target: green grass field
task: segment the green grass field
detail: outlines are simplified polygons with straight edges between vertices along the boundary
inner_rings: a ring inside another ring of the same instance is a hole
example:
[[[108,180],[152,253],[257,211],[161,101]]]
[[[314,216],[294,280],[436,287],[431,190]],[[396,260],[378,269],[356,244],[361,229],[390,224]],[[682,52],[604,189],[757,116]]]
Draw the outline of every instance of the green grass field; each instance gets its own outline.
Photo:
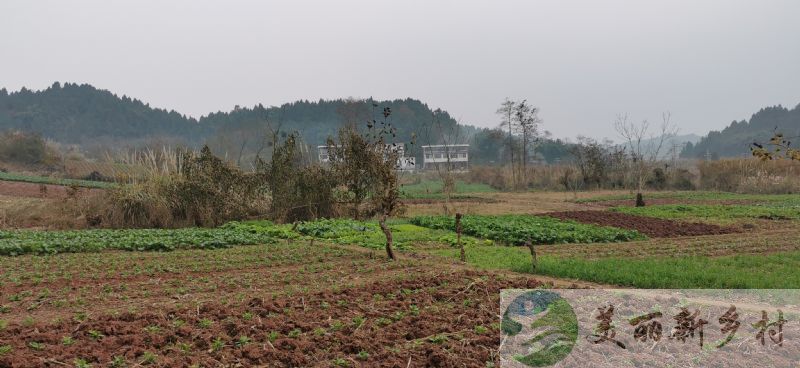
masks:
[[[644,194],[645,202],[648,199],[674,199],[693,200],[716,201],[737,200],[776,204],[781,203],[800,203],[800,194],[743,194],[727,192],[701,191],[670,191],[666,192],[653,192]],[[576,203],[586,203],[617,200],[635,200],[635,194],[627,193],[622,194],[608,195],[579,199],[575,200]]]
[[[729,220],[747,218],[755,218],[775,220],[779,220],[800,219],[800,206],[794,206],[784,203],[775,205],[686,205],[682,204],[668,205],[658,205],[642,207],[616,207],[611,209],[613,211],[636,215],[670,219],[718,220],[724,221]]]
[[[419,183],[413,184],[406,184],[402,186],[401,193],[404,198],[443,198],[442,190],[443,186],[441,180],[424,180]],[[496,192],[497,190],[486,184],[473,184],[458,180],[456,181],[455,194],[474,193],[487,193]]]
[[[588,281],[599,283],[640,288],[763,288],[800,288],[800,252],[789,252],[766,255],[743,255],[716,257],[673,257],[641,258],[612,258],[590,259],[545,256],[539,257],[536,271],[532,269],[530,252],[525,248],[519,247],[485,246],[468,246],[466,252],[467,262],[480,268],[506,270]],[[457,259],[459,255],[458,249],[436,249],[428,251],[441,256]]]

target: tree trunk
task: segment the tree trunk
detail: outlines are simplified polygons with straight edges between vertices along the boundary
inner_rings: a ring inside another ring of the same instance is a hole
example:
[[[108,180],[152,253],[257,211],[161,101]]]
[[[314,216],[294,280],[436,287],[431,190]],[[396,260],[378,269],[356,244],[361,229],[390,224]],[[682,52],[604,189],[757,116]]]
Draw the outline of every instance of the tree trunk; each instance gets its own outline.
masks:
[[[645,203],[643,199],[643,196],[641,192],[638,192],[636,196],[636,202],[635,206],[638,207],[645,207]]]
[[[512,113],[509,109],[508,116],[508,145],[510,157],[511,164],[512,182],[512,187],[516,188],[516,176],[514,164],[515,160],[514,159],[513,136],[512,131]]]
[[[393,242],[391,230],[389,228],[386,224],[387,215],[382,215],[379,221],[379,225],[384,234],[386,238],[386,247],[387,257],[391,260],[395,260],[395,256],[392,248]]]
[[[460,258],[461,262],[466,262],[466,259],[464,246],[462,242],[461,241],[461,222],[462,214],[458,213],[456,213],[456,217],[455,218],[456,220],[455,225],[457,236],[457,244],[460,248]]]
[[[537,256],[532,242],[530,241],[526,241],[526,246],[528,247],[531,254],[532,260],[532,270],[536,271],[537,263]]]

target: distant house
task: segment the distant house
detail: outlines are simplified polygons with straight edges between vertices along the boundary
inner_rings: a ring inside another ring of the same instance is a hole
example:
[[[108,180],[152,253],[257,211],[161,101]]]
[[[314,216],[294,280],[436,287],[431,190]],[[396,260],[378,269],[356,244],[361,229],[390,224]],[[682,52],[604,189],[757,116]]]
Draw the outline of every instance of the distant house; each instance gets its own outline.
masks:
[[[326,145],[320,145],[322,146],[317,146],[318,154],[318,161],[321,163],[326,163],[330,161],[330,157],[329,152],[328,153],[329,147]]]
[[[468,170],[469,166],[469,144],[455,144],[453,145],[432,145],[422,146],[423,158],[423,169],[426,170],[434,169],[439,166],[445,165],[449,165],[450,169],[462,171]]]
[[[409,157],[405,156],[405,145],[402,143],[398,143],[392,147],[399,154],[396,170],[401,171],[414,171],[416,167],[416,157]],[[317,146],[318,154],[318,159],[320,163],[326,163],[330,162],[330,158],[329,147],[326,145]],[[391,147],[388,144],[387,147]]]

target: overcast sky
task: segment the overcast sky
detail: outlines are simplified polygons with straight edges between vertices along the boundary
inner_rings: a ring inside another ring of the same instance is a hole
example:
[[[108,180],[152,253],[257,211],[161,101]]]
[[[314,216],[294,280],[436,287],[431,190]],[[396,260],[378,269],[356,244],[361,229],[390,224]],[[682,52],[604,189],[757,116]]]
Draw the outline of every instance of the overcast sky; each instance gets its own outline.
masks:
[[[616,113],[628,112],[632,118],[656,120],[668,109],[683,133],[702,133],[723,127],[733,120],[747,119],[762,106],[781,104],[792,107],[800,103],[800,1],[673,1],[454,1],[165,1],[77,1],[1,0],[0,7],[0,87],[42,89],[56,81],[86,83],[197,117],[213,111],[230,109],[235,105],[278,105],[292,100],[347,97],[416,98],[446,110],[464,123],[485,126],[497,125],[496,109],[503,98],[527,99],[540,108],[545,127],[559,137],[590,136],[616,138],[611,128]]]

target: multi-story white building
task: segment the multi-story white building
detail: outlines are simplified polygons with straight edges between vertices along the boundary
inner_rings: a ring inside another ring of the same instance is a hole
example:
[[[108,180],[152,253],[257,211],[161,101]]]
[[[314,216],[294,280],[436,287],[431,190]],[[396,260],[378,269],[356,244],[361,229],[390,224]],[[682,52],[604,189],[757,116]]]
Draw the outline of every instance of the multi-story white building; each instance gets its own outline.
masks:
[[[452,145],[434,145],[422,146],[423,156],[423,170],[434,169],[438,166],[443,165],[449,165],[450,169],[457,170],[468,170],[469,154],[469,144],[456,144]]]

